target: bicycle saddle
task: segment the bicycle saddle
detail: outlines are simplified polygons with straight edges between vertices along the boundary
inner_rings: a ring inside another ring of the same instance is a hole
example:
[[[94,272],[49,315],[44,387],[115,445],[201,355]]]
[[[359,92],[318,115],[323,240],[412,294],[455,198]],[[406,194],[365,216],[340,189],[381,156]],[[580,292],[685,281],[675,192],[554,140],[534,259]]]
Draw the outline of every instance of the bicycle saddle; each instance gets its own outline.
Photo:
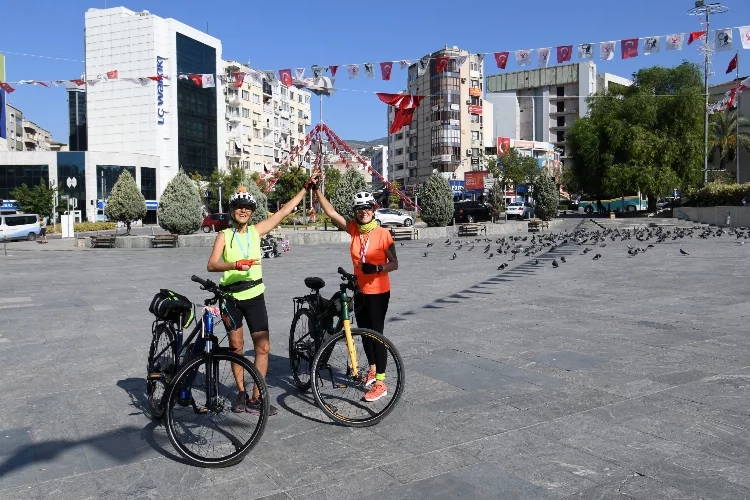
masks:
[[[318,277],[308,277],[304,279],[304,284],[309,288],[317,292],[325,286],[325,281]]]

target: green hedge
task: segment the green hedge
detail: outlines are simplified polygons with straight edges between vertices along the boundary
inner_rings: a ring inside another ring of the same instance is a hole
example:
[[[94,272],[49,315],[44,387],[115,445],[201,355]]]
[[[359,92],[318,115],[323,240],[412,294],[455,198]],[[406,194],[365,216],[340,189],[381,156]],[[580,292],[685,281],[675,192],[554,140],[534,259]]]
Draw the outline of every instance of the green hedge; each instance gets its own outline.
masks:
[[[97,231],[112,230],[116,229],[116,222],[82,222],[80,223],[74,223],[74,231],[78,232]],[[47,230],[48,233],[62,233],[62,228],[61,224],[57,224],[56,231],[54,225],[48,223]]]
[[[687,199],[685,206],[742,206],[742,199],[747,199],[750,203],[750,183],[738,184],[723,184],[718,182],[714,182],[701,189],[688,193]]]

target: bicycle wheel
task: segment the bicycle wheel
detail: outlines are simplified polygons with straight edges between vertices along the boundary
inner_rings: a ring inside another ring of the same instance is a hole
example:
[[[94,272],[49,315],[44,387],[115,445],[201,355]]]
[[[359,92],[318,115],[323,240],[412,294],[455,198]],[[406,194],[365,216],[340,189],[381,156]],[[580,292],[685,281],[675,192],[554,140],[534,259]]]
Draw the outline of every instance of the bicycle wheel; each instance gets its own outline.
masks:
[[[263,433],[269,415],[267,387],[261,375],[252,363],[244,357],[230,352],[218,352],[212,354],[212,366],[207,367],[207,356],[196,357],[186,363],[177,375],[168,390],[166,410],[166,428],[171,443],[180,454],[193,465],[204,467],[224,467],[238,464],[259,440]],[[254,386],[258,388],[263,404],[261,411],[257,414],[233,411],[233,405],[239,393],[233,369],[238,366],[245,390],[250,394]],[[211,377],[206,377],[209,368]]]
[[[292,375],[295,383],[300,390],[305,391],[309,389],[311,384],[310,375],[310,367],[315,354],[315,320],[314,315],[308,308],[300,308],[295,315],[292,322],[289,339],[289,358]]]
[[[159,421],[164,413],[164,394],[175,373],[176,367],[176,350],[175,336],[172,330],[166,323],[161,322],[154,324],[152,338],[147,365],[147,397],[152,418]]]
[[[355,378],[350,375],[350,359],[344,332],[340,331],[336,333],[321,346],[312,363],[311,371],[315,382],[312,386],[313,395],[320,409],[333,420],[343,425],[354,427],[364,427],[376,424],[391,412],[403,393],[405,381],[405,373],[402,359],[394,345],[384,336],[372,330],[352,327],[351,332],[353,338],[360,370],[359,377]],[[370,339],[384,346],[387,354],[386,383],[388,388],[387,395],[374,402],[364,402],[364,395],[369,389],[364,386],[363,381],[368,369],[367,359],[363,347],[362,339]]]

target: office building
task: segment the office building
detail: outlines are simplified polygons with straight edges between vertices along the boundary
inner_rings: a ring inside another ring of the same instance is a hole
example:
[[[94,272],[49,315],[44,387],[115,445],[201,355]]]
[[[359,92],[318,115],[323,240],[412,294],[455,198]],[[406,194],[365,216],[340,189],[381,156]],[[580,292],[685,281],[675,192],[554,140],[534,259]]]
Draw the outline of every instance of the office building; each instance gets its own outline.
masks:
[[[85,88],[69,81],[66,85],[68,99],[69,131],[69,150],[79,152],[88,150],[86,110],[86,93]]]
[[[218,146],[226,144],[226,136],[223,86],[220,80],[215,79],[215,86],[196,85],[190,78],[178,78],[180,74],[215,75],[223,72],[222,46],[219,40],[173,19],[163,19],[147,11],[135,12],[122,7],[104,9],[89,9],[85,16],[85,42],[86,74],[89,81],[97,76],[110,80],[86,86],[87,151],[150,155],[159,158],[156,186],[158,195],[181,168],[188,173],[198,173],[205,177],[226,166],[225,156]],[[163,80],[140,85],[123,79],[165,76]]]
[[[481,168],[481,159],[485,148],[492,143],[492,105],[484,100],[484,78],[483,59],[457,47],[446,48],[429,54],[429,64],[425,71],[420,74],[419,64],[413,64],[408,68],[407,89],[408,94],[430,96],[425,98],[415,112],[411,125],[389,136],[388,152],[389,158],[389,180],[401,182],[405,189],[424,183],[435,170],[450,179],[462,179],[465,172]],[[445,56],[450,57],[443,71],[438,73],[436,59]],[[388,115],[389,130],[395,114],[394,109],[389,106]],[[465,56],[465,62],[459,67],[456,57]]]
[[[372,169],[381,176],[373,175],[373,180],[372,189],[374,190],[383,188],[383,184],[381,178],[385,179],[389,179],[388,166],[389,157],[388,150],[388,146],[375,146],[372,153],[371,164]]]
[[[303,141],[311,121],[310,104],[311,94],[308,90],[285,86],[276,79],[272,82],[268,81],[262,72],[254,72],[249,66],[233,61],[223,61],[223,73],[231,79],[237,72],[245,75],[242,85],[238,87],[230,83],[224,89],[224,118],[226,133],[225,157],[228,166],[240,166],[249,171],[264,173],[264,167],[269,170],[284,160],[286,154]],[[259,78],[252,77],[251,73],[263,75]],[[301,158],[293,158],[296,163]]]
[[[493,135],[496,139],[505,138],[523,142],[552,143],[561,154],[563,162],[569,155],[565,135],[576,118],[586,116],[588,112],[587,98],[598,91],[604,90],[613,85],[631,85],[630,81],[620,77],[606,73],[597,76],[595,63],[590,61],[487,76],[486,100],[494,105]]]

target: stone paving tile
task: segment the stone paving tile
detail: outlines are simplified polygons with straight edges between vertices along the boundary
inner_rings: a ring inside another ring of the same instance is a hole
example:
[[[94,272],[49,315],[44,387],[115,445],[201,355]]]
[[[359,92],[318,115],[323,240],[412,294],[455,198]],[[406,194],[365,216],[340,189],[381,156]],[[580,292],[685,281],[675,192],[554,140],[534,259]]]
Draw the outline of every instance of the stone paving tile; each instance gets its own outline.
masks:
[[[391,276],[393,288],[385,334],[397,344],[405,363],[407,386],[400,404],[388,418],[372,428],[350,429],[333,425],[315,405],[310,394],[296,391],[290,376],[286,350],[293,296],[305,294],[304,276],[320,276],[326,281],[325,296],[335,291],[337,266],[349,266],[346,246],[297,246],[277,260],[263,262],[272,345],[268,382],[271,399],[282,411],[270,420],[262,440],[242,463],[229,469],[195,469],[184,465],[170,445],[163,427],[149,419],[142,387],[152,321],[146,309],[158,288],[170,288],[199,302],[204,295],[189,279],[190,274],[206,275],[207,248],[179,248],[166,251],[66,249],[62,239],[41,247],[17,246],[0,260],[5,292],[0,293],[0,499],[75,498],[266,498],[270,500],[341,498],[750,498],[750,426],[748,422],[750,340],[746,334],[750,293],[746,285],[750,248],[724,238],[669,240],[629,259],[626,244],[644,245],[633,240],[608,242],[596,262],[571,240],[548,254],[516,258],[506,270],[495,269],[509,258],[505,253],[487,260],[480,240],[472,253],[437,241],[423,258],[426,241],[407,241],[397,247],[402,268]],[[581,219],[561,225],[557,231],[598,227]],[[567,261],[555,269],[550,262],[564,255]],[[32,306],[35,325],[28,324]]]

